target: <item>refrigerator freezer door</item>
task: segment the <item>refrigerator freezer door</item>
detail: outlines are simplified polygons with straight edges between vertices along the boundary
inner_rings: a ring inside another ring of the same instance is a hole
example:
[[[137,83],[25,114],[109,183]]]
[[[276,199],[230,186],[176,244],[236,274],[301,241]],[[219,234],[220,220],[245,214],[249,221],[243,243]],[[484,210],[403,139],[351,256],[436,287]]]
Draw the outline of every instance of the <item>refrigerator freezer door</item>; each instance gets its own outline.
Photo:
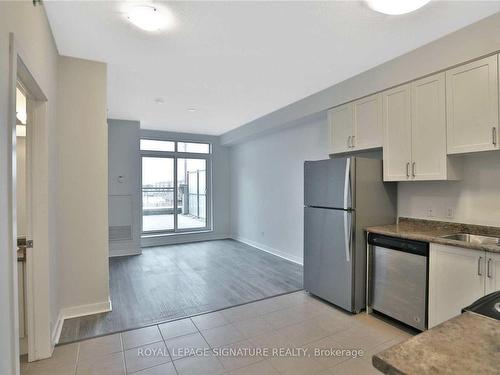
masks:
[[[352,225],[351,213],[344,210],[339,210],[305,207],[304,216],[304,288],[311,293],[351,312],[353,308],[352,291],[352,263],[349,255],[351,242],[349,238],[344,237],[346,233],[351,233],[350,227],[346,232],[344,224]],[[347,214],[349,220],[344,220]]]
[[[347,209],[352,207],[350,191],[351,191],[350,170],[354,159],[341,158],[339,159],[330,159],[318,161],[306,161],[304,165],[304,205],[318,207]]]

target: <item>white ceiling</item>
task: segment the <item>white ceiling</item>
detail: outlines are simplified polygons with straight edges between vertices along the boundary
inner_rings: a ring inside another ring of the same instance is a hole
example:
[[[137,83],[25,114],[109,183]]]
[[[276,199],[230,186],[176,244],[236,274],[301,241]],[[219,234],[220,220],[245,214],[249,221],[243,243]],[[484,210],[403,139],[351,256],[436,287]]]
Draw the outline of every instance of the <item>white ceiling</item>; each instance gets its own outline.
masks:
[[[108,62],[108,105],[110,118],[141,120],[141,128],[211,134],[221,134],[443,36],[500,10],[500,1],[479,1],[432,2],[417,12],[401,16],[387,16],[373,12],[361,1],[302,2],[154,2],[155,6],[168,8],[175,18],[175,26],[169,31],[153,34],[137,29],[127,21],[123,11],[132,3],[106,1],[44,1],[59,51],[63,55]],[[156,98],[163,98],[164,104],[155,103]],[[197,112],[188,112],[193,106]]]

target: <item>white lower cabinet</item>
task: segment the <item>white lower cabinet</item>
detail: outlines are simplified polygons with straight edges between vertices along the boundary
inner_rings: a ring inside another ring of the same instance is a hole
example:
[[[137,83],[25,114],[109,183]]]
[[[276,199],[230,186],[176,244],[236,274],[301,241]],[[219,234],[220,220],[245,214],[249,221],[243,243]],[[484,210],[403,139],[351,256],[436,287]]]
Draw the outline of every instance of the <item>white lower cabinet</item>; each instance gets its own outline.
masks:
[[[486,294],[488,294],[500,290],[500,253],[494,253],[486,252]]]
[[[443,322],[460,314],[463,308],[485,295],[493,291],[500,290],[500,280],[495,276],[500,274],[500,255],[487,252],[431,243],[430,249],[429,268],[429,295],[428,326],[431,328]]]

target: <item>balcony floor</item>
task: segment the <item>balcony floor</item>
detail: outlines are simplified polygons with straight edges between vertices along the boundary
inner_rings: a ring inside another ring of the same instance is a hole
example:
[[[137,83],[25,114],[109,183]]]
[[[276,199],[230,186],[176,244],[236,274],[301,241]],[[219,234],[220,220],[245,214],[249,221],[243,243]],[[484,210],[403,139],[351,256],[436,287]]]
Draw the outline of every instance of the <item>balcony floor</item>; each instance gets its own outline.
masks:
[[[174,214],[162,214],[158,215],[143,215],[143,232],[153,231],[172,230],[174,227]],[[178,214],[178,228],[182,229],[193,228],[202,228],[206,226],[205,219],[198,218],[187,215]]]

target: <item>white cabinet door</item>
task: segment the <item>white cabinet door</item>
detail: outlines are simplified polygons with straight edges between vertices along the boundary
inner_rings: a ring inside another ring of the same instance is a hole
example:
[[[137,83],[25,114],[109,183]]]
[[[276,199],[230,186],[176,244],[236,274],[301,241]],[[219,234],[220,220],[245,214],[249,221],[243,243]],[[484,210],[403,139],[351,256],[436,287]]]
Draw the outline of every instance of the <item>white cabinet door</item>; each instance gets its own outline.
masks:
[[[429,283],[429,328],[460,314],[462,309],[483,296],[485,289],[485,252],[455,247],[436,244],[431,244],[430,248]]]
[[[329,109],[328,115],[330,134],[331,153],[338,153],[350,151],[352,147],[353,125],[353,107],[352,102],[330,110]]]
[[[384,131],[383,152],[384,181],[404,181],[408,180],[410,176],[411,154],[411,122],[410,109],[411,105],[410,98],[410,84],[400,86],[382,93],[383,107],[383,127]]]
[[[497,56],[495,55],[457,67],[446,72],[447,129],[447,148],[448,154],[455,154],[498,149],[498,87]]]
[[[358,100],[353,103],[354,119],[353,150],[357,151],[375,148],[382,147],[383,138],[382,115],[382,99],[381,94],[377,94]]]
[[[494,253],[486,252],[486,289],[485,293],[488,294],[500,290],[500,253]]]
[[[440,73],[411,83],[411,98],[412,104],[411,108],[412,128],[412,155],[411,178],[415,180],[447,180],[446,124],[445,99],[445,73]]]

